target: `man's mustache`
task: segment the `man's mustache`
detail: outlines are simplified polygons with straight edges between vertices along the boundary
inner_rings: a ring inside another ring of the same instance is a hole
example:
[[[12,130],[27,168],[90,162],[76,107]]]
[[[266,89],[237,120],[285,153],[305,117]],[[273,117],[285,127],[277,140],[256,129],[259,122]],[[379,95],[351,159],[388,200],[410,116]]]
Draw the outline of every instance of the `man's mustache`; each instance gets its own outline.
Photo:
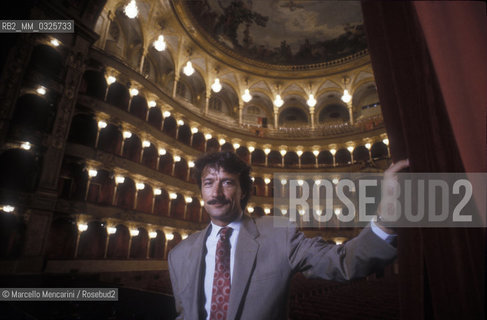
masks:
[[[226,199],[214,199],[209,201],[206,203],[209,205],[221,204],[222,205],[228,204],[230,202]]]

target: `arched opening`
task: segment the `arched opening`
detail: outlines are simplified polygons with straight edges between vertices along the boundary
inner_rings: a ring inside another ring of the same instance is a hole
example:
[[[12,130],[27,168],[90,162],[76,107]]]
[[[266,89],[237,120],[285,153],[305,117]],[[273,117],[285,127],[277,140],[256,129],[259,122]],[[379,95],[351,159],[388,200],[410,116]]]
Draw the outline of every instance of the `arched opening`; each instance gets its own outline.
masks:
[[[14,258],[19,257],[22,253],[26,228],[23,219],[17,215],[13,214],[0,214],[0,258]]]
[[[313,153],[309,151],[305,151],[301,156],[301,166],[305,168],[308,168],[315,167],[315,163],[316,161],[315,157]]]
[[[105,128],[101,129],[99,135],[99,139],[97,148],[105,152],[117,155],[121,154],[120,150],[122,145],[122,134],[117,126],[112,124],[108,124]]]
[[[51,259],[70,259],[74,257],[74,252],[76,244],[77,234],[78,230],[75,221],[69,218],[58,218],[52,222],[49,233],[47,249],[47,257]]]
[[[289,107],[279,113],[278,123],[280,127],[292,127],[290,128],[299,127],[304,127],[308,125],[308,117],[306,113],[301,108],[295,107]]]
[[[103,101],[105,98],[106,91],[107,89],[107,85],[105,77],[103,73],[99,71],[93,70],[87,70],[83,75],[82,81],[79,92],[82,94],[85,94],[96,99]]]
[[[177,194],[177,198],[172,200],[171,201],[171,212],[170,216],[179,219],[184,219],[184,213],[186,204],[184,198],[181,194]]]
[[[220,145],[217,139],[216,138],[212,138],[208,140],[207,141],[206,148],[206,152],[210,153],[213,152],[218,152],[220,149]]]
[[[148,167],[156,170],[157,168],[157,163],[158,151],[155,146],[152,144],[148,147],[144,147],[142,151],[143,152],[142,157],[142,164]]]
[[[251,157],[251,164],[254,165],[265,165],[266,154],[265,154],[263,150],[260,149],[256,149],[252,152]]]
[[[156,259],[161,260],[164,258],[164,251],[165,243],[166,241],[164,232],[157,230],[156,232],[157,236],[155,238],[151,238],[150,241],[149,257],[152,259]]]
[[[357,162],[368,162],[369,160],[369,150],[364,146],[357,146],[353,151],[354,161]]]
[[[112,205],[113,196],[115,184],[111,172],[104,170],[98,170],[97,175],[91,179],[90,186],[88,190],[88,194],[87,199],[88,202],[98,203],[104,205]]]
[[[193,134],[192,143],[192,147],[198,150],[199,151],[204,152],[205,150],[205,145],[206,141],[203,134],[200,132],[195,133],[197,134]]]
[[[148,108],[147,102],[145,98],[140,95],[135,95],[137,96],[133,96],[130,102],[130,107],[129,109],[131,114],[132,114],[138,118],[145,121],[147,116]]]
[[[371,148],[371,154],[373,159],[382,159],[387,157],[388,156],[388,152],[387,147],[383,142],[377,142],[373,144]]]
[[[159,130],[161,130],[162,126],[163,119],[161,109],[156,107],[151,107],[153,108],[149,108],[148,115],[148,123]]]
[[[178,131],[178,135],[177,140],[178,140],[187,145],[190,145],[191,139],[191,135],[192,135],[190,127],[188,125],[184,124],[185,125],[179,126]]]
[[[133,180],[127,177],[125,177],[124,183],[121,183],[117,185],[117,195],[116,206],[120,208],[132,210],[134,207],[135,193],[136,191],[135,184]]]
[[[152,191],[152,189],[149,185],[145,184],[145,188],[140,190],[137,190],[137,200],[136,209],[137,211],[141,211],[147,213],[152,213],[153,189]]]
[[[90,147],[94,147],[96,139],[98,127],[97,122],[92,115],[84,114],[76,114],[73,118],[70,128],[69,136],[68,137],[68,141],[74,143],[84,145]]]
[[[176,138],[177,127],[177,123],[173,116],[172,118],[172,116],[164,118],[163,126],[163,130],[162,131],[171,137]]]
[[[125,139],[123,151],[123,157],[134,162],[139,163],[142,150],[142,146],[140,138],[136,135],[132,134],[131,138]]]
[[[282,156],[279,151],[273,150],[268,155],[268,166],[273,167],[280,167],[282,164]]]
[[[106,102],[119,108],[123,110],[128,110],[128,108],[130,97],[129,93],[127,88],[121,84],[117,82],[113,82],[108,89],[107,97],[106,98]]]
[[[50,46],[46,45],[37,45],[33,50],[31,55],[31,59],[28,67],[27,72],[34,70],[43,75],[55,79],[60,79],[62,75],[64,62],[62,61],[64,60],[61,54],[55,49]]]
[[[146,259],[147,257],[147,249],[148,241],[149,239],[147,230],[143,228],[138,228],[139,232],[140,233],[136,236],[132,236],[132,240],[130,252],[130,258],[135,259]]]
[[[159,171],[167,175],[172,175],[173,157],[171,154],[167,153],[165,155],[161,156],[160,155],[159,167]]]
[[[348,150],[346,149],[341,149],[337,151],[335,156],[336,162],[339,165],[345,165],[350,163],[351,161],[351,156]]]
[[[289,152],[288,151],[284,157],[285,168],[286,167],[297,167],[299,164],[299,156],[293,151]]]
[[[155,195],[154,206],[154,214],[164,216],[168,216],[169,214],[168,208],[169,204],[169,196],[166,190],[162,189],[161,190],[161,194],[159,195]]]
[[[318,120],[320,124],[336,124],[346,122],[348,122],[350,117],[347,107],[341,104],[337,103],[333,103],[326,106],[319,112]]]
[[[88,223],[88,229],[80,234],[80,238],[77,257],[87,259],[99,259],[104,257],[105,245],[106,241],[107,233],[105,226],[99,221],[92,221]]]
[[[18,98],[13,116],[11,121],[9,135],[18,139],[27,139],[32,143],[41,142],[40,140],[43,133],[49,133],[51,132],[56,113],[54,106],[46,97],[41,97],[34,94],[27,94]]]
[[[7,190],[13,190],[27,192],[32,192],[36,189],[40,173],[40,166],[41,166],[39,157],[35,154],[29,151],[21,149],[9,149],[0,154],[0,188],[3,188]]]
[[[116,233],[109,235],[109,242],[107,254],[107,258],[118,259],[126,259],[128,255],[128,246],[130,237],[128,228],[125,226],[120,224],[116,226]]]
[[[175,164],[174,173],[174,177],[178,178],[184,181],[188,180],[187,179],[188,173],[188,165],[185,159],[183,158],[181,158],[181,160],[176,162]]]

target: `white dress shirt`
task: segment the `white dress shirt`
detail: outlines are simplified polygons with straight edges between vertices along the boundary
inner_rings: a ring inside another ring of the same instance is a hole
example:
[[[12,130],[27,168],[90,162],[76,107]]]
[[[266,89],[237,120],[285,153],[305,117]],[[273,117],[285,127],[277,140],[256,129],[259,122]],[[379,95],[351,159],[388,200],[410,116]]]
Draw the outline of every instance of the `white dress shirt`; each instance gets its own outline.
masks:
[[[211,303],[215,264],[215,256],[217,244],[220,237],[219,232],[223,227],[218,226],[211,222],[211,231],[206,241],[206,245],[205,270],[204,284],[205,302],[205,308],[208,320],[210,316]],[[226,226],[233,229],[233,230],[230,236],[230,283],[231,283],[233,276],[235,250],[241,223],[241,221],[239,220],[230,223]]]
[[[209,319],[210,315],[213,282],[215,266],[215,256],[217,244],[220,237],[219,232],[223,227],[218,226],[211,221],[211,231],[206,240],[206,245],[205,270],[204,284],[205,304],[205,308],[207,316],[206,319]],[[241,224],[240,220],[229,223],[227,226],[233,229],[230,238],[230,283],[232,282],[234,266],[235,248],[236,248],[238,236]],[[391,243],[397,235],[392,235],[385,232],[381,229],[372,220],[371,225],[372,231],[380,238],[386,242]]]

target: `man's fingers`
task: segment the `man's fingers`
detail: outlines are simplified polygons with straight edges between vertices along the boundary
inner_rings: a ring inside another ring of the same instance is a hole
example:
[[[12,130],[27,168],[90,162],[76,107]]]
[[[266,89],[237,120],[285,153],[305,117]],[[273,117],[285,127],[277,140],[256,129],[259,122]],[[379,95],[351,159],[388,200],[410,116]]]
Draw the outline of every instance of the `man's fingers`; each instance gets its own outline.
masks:
[[[409,167],[409,161],[408,159],[404,159],[399,161],[398,162],[393,164],[387,169],[385,173],[390,174],[392,174],[398,172],[403,169]]]

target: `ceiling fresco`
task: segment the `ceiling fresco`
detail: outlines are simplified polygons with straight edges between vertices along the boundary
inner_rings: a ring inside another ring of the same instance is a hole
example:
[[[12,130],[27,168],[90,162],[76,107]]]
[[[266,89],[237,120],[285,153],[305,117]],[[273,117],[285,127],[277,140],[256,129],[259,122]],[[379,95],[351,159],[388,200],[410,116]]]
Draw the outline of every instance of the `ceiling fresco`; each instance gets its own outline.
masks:
[[[245,57],[271,64],[286,65],[301,65],[325,62],[345,57],[366,49],[367,45],[363,24],[360,1],[284,0],[184,0],[184,5],[193,17],[200,30],[217,41],[222,45]]]

